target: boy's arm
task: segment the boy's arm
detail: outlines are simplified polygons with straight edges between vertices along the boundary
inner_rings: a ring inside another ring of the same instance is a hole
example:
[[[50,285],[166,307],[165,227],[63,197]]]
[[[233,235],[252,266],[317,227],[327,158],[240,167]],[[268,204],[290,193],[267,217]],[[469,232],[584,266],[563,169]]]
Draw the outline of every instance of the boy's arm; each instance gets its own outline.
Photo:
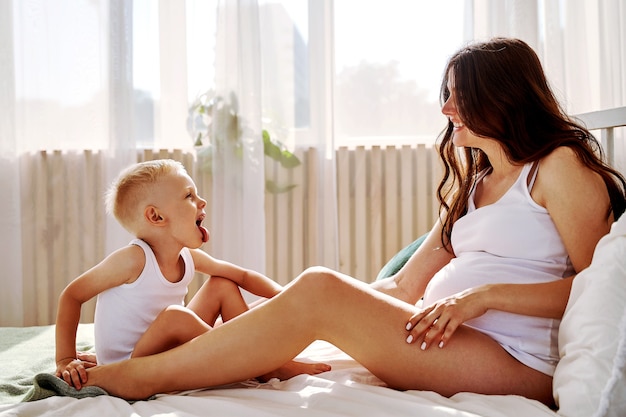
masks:
[[[76,333],[80,317],[80,312],[82,304],[98,294],[108,289],[136,279],[144,267],[145,259],[142,249],[134,245],[130,245],[114,252],[97,265],[73,280],[62,292],[59,299],[56,323],[56,374],[68,383],[80,389],[81,381],[85,382],[87,376],[81,361],[71,364],[76,358]]]
[[[251,293],[266,298],[270,298],[277,294],[282,290],[282,286],[266,276],[256,271],[246,269],[231,263],[213,258],[205,252],[199,249],[195,249],[190,251],[194,260],[196,271],[212,276],[216,276],[228,279],[234,282],[242,288]]]
[[[62,292],[59,298],[56,321],[56,331],[55,335],[56,341],[56,351],[55,360],[58,368],[61,364],[65,365],[76,358],[76,350],[75,345],[76,333],[79,321],[81,306],[85,300],[78,300],[68,293],[68,289],[76,282],[72,281]],[[60,376],[59,371],[57,367],[57,376]]]

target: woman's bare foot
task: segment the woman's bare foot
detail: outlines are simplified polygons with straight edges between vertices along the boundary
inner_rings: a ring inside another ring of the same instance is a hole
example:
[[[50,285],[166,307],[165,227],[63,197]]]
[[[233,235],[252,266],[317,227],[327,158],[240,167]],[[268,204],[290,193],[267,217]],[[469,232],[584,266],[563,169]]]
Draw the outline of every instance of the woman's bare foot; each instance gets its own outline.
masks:
[[[266,382],[273,378],[278,378],[280,381],[289,379],[297,375],[304,374],[314,375],[329,371],[331,370],[331,366],[323,363],[307,363],[294,361],[290,361],[276,370],[263,375],[257,378],[260,382]]]

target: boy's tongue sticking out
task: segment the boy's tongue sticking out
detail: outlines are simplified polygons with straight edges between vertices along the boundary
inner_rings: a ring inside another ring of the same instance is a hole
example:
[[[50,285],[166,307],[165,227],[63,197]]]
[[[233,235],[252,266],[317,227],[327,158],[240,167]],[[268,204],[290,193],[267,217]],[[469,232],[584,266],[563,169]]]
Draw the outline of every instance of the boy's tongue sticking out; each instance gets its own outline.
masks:
[[[197,225],[199,229],[202,234],[202,240],[203,242],[207,242],[209,239],[209,234],[208,229],[203,226],[199,223]]]

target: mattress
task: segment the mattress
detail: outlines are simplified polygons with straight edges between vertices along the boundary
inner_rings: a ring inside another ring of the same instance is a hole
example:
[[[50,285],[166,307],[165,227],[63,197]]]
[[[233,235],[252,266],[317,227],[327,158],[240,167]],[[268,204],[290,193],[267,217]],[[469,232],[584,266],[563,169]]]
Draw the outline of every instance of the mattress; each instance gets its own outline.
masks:
[[[433,392],[412,390],[402,391],[387,388],[384,383],[343,352],[326,342],[315,341],[297,357],[302,361],[318,361],[332,364],[332,370],[318,375],[299,375],[285,381],[273,380],[263,383],[254,380],[208,389],[158,395],[153,399],[131,403],[119,398],[108,396],[79,399],[56,396],[32,402],[20,402],[32,388],[33,378],[37,373],[54,371],[54,325],[20,328],[0,328],[0,415],[82,416],[151,415],[184,416],[367,416],[502,416],[512,417],[556,416],[555,412],[537,401],[518,396],[483,395],[471,393],[461,393],[448,398]],[[80,324],[77,337],[78,349],[93,349],[93,324]]]

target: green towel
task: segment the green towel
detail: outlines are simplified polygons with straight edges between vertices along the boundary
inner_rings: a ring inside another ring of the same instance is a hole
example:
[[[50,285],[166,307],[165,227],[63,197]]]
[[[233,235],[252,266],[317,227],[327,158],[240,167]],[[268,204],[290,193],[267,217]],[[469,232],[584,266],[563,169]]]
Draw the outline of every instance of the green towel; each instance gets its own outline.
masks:
[[[35,376],[33,386],[23,399],[22,402],[35,401],[54,396],[66,396],[76,398],[78,399],[103,395],[109,395],[106,391],[98,387],[93,386],[83,387],[82,389],[78,390],[71,386],[61,379],[52,374],[46,373],[40,373]]]
[[[0,327],[0,404],[14,404],[20,402],[33,388],[35,375],[42,373],[53,373],[55,369],[55,325],[47,326],[17,327]],[[87,351],[93,348],[93,324],[81,324],[78,329],[77,336],[78,349]]]

